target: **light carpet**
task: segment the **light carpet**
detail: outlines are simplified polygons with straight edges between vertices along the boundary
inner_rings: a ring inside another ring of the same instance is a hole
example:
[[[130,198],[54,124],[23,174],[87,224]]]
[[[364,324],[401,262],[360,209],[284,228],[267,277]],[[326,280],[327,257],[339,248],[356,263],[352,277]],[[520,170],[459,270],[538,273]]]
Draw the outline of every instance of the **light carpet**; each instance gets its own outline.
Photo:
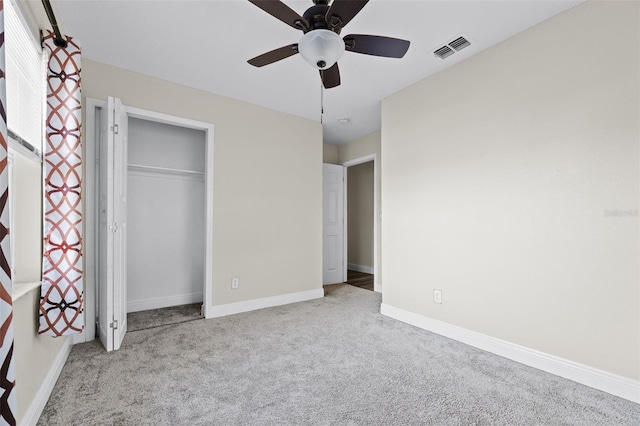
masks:
[[[635,425],[640,424],[640,405],[537,370],[380,315],[380,294],[347,285],[336,285],[326,288],[326,298],[214,319],[193,321],[128,333],[119,352],[106,353],[98,341],[75,345],[39,421],[40,425]]]

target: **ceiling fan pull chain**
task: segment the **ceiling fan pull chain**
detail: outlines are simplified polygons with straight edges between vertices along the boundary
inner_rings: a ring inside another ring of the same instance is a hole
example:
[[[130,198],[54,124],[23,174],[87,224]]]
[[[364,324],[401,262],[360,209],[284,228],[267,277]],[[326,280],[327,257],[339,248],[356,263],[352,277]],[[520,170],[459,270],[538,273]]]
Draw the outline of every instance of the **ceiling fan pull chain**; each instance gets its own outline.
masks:
[[[320,85],[321,99],[321,112],[320,123],[323,124],[324,106],[324,102],[323,98],[324,92],[324,87],[322,83],[322,81]]]

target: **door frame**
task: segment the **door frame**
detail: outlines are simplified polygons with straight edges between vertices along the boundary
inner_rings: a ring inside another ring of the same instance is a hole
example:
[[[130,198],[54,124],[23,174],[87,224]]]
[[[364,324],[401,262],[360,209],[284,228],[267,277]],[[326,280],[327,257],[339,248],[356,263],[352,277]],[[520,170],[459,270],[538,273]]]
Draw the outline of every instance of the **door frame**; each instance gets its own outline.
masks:
[[[382,293],[382,288],[379,270],[378,236],[380,232],[380,224],[381,212],[379,208],[378,191],[378,174],[377,153],[373,153],[368,155],[342,162],[342,166],[345,168],[344,179],[344,246],[343,250],[344,260],[344,269],[343,273],[346,281],[348,265],[348,210],[347,199],[348,189],[347,185],[348,181],[348,169],[349,167],[373,161],[374,173],[374,205],[373,209],[374,215],[373,243],[374,257],[374,263],[373,267],[374,273],[374,291]]]
[[[85,160],[84,191],[84,272],[85,294],[85,330],[73,343],[95,340],[96,300],[98,270],[97,265],[98,243],[97,235],[98,211],[96,204],[98,191],[97,166],[99,160],[96,149],[99,132],[97,109],[106,107],[106,100],[85,98],[85,117],[86,131],[84,135]],[[213,282],[213,223],[214,143],[214,128],[213,124],[139,108],[123,105],[129,117],[198,130],[205,131],[205,254],[205,268],[204,273],[202,314],[203,318],[208,318],[213,304],[212,294]]]

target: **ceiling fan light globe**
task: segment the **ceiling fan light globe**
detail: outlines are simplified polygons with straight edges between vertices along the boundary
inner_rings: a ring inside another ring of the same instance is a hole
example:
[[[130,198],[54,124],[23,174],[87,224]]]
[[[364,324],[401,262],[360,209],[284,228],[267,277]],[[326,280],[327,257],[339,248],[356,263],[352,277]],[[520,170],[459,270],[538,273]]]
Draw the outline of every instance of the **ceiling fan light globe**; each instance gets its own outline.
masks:
[[[341,58],[345,50],[345,46],[344,42],[339,35],[329,30],[320,29],[310,31],[303,35],[298,44],[298,50],[303,59],[315,68],[322,70],[330,68]]]

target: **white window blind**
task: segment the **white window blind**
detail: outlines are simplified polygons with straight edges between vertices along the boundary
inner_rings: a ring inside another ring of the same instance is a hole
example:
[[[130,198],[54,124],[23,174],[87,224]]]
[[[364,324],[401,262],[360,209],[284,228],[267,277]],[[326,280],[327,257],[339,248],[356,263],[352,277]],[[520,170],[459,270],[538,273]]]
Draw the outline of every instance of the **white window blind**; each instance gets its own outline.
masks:
[[[40,152],[42,151],[43,129],[43,115],[45,100],[45,65],[43,52],[39,45],[34,41],[33,36],[20,11],[13,1],[4,1],[6,57],[7,123],[8,129]]]

